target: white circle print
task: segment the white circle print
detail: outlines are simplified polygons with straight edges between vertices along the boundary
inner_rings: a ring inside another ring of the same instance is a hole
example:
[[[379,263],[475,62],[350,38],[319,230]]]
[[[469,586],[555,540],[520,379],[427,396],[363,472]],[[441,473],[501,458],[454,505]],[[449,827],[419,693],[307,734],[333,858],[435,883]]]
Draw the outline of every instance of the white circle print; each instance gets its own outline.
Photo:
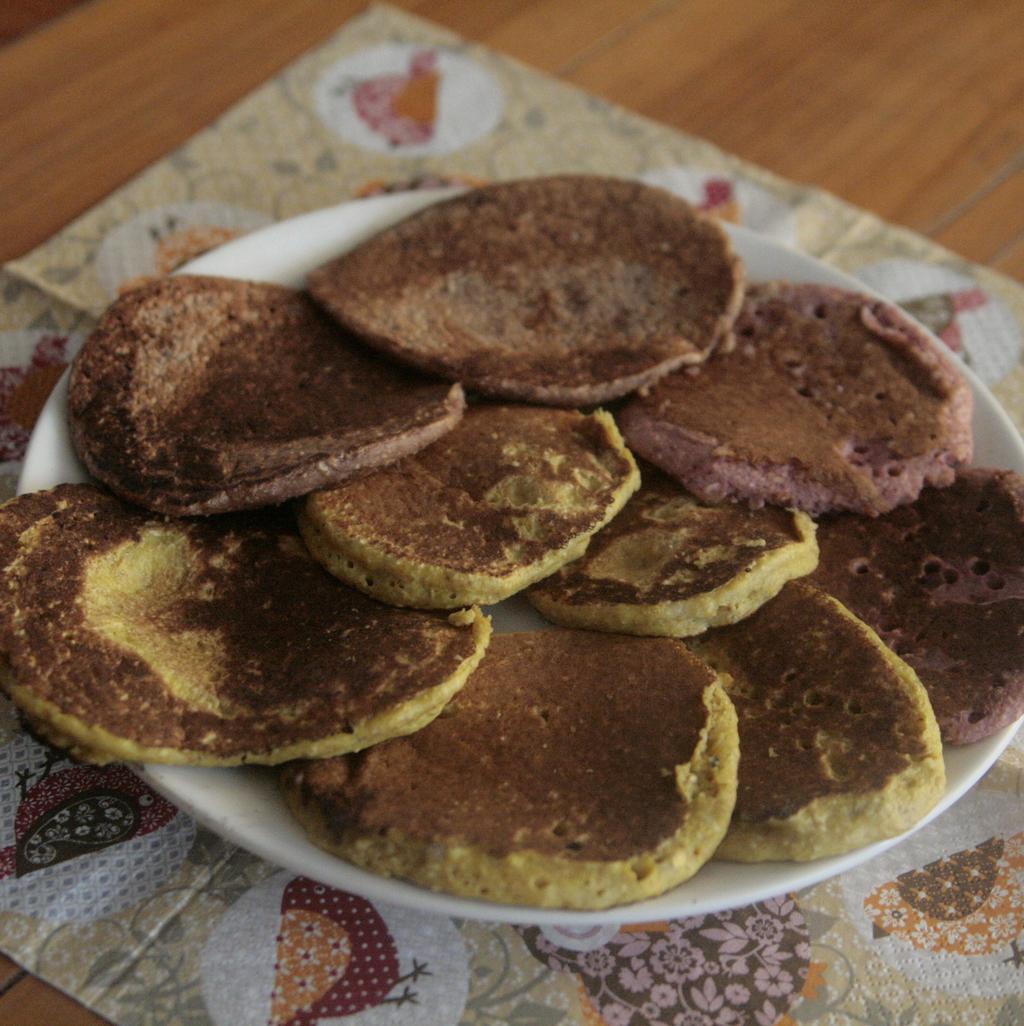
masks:
[[[96,275],[108,295],[113,298],[127,285],[146,277],[167,275],[183,263],[214,247],[271,223],[272,218],[260,212],[213,201],[184,201],[144,210],[114,228],[103,240],[96,255]]]
[[[795,213],[790,205],[764,188],[728,173],[711,171],[704,168],[679,165],[646,171],[639,178],[647,184],[667,189],[701,209],[714,213],[726,220],[733,221],[788,245],[795,245],[797,241]]]
[[[315,106],[324,123],[344,140],[367,150],[410,156],[448,153],[459,150],[492,131],[503,117],[504,95],[494,76],[464,55],[437,46],[389,43],[369,48],[335,62],[323,73],[315,87]]]
[[[281,871],[246,892],[226,911],[209,936],[202,955],[201,984],[205,1006],[215,1026],[308,1026],[346,1023],[355,1026],[412,1026],[427,1021],[438,1026],[455,1026],[462,1016],[469,991],[468,953],[459,931],[450,919],[375,902]]]
[[[986,384],[993,385],[1003,378],[1017,365],[1022,349],[1022,330],[1015,317],[1005,305],[971,278],[947,267],[912,260],[895,258],[884,260],[856,269],[853,273],[866,284],[904,307],[965,360]]]

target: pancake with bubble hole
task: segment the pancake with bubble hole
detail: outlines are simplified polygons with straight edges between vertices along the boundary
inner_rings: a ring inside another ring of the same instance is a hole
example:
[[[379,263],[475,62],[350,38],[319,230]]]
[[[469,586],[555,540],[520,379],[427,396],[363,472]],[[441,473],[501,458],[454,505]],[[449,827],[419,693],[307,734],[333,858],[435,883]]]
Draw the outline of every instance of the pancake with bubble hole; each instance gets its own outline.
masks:
[[[208,765],[265,763],[351,751],[424,725],[462,685],[478,661],[489,637],[489,621],[472,609],[448,617],[386,607],[339,583],[311,558],[289,519],[277,510],[195,520],[171,520],[132,508],[91,485],[67,485],[14,500],[0,508],[0,642],[5,690],[33,722],[86,758]]]
[[[741,623],[713,630],[689,643],[700,656],[731,678],[726,686],[737,711],[741,752],[737,802],[730,828],[717,856],[747,862],[780,859],[806,860],[845,852],[908,830],[934,806],[944,791],[944,768],[939,731],[925,691],[913,671],[881,642],[874,632],[831,597],[799,580],[786,585],[779,595]]]
[[[620,514],[593,537],[584,555],[530,588],[526,597],[548,619],[564,626],[645,635],[692,636],[714,626],[737,622],[774,596],[787,581],[812,571],[818,559],[814,523],[805,513],[771,507],[753,511],[737,505],[705,506],[657,469],[645,464],[642,468],[642,485]]]
[[[706,364],[671,375],[623,410],[619,420],[628,444],[706,502],[739,501],[755,506],[767,503],[798,508],[814,515],[830,510],[847,510],[873,516],[915,499],[925,484],[944,485],[952,482],[956,467],[970,459],[972,397],[969,387],[951,361],[920,327],[894,306],[871,297],[821,285],[775,282],[750,287],[735,329],[737,344],[733,352],[716,354]]]
[[[180,276],[153,281],[123,295],[109,307],[73,363],[69,387],[70,421],[73,444],[90,472],[123,498],[160,512],[183,516],[266,506],[332,484],[360,470],[388,463],[433,441],[456,424],[465,405],[460,387],[431,380],[376,358],[323,314],[303,293],[276,285],[199,276]]]
[[[505,182],[481,188],[432,205],[311,273],[308,287],[316,300],[369,344],[412,366],[462,382],[466,387],[493,396],[567,407],[601,402],[647,384],[682,364],[699,362],[728,335],[742,296],[743,268],[720,224],[670,193],[641,183],[595,176],[566,176]]]
[[[299,512],[299,525],[312,553],[334,574],[368,594],[395,605],[432,608],[499,602],[582,554],[591,536],[615,515],[640,482],[636,466],[610,415],[524,406],[481,405],[470,408],[460,424],[442,442],[383,469],[307,497]]]
[[[962,471],[952,487],[924,490],[917,502],[869,523],[852,516],[825,517],[819,525],[820,563],[811,580],[836,597],[877,630],[885,642],[915,669],[931,697],[944,740],[961,745],[986,737],[1024,715],[1024,477],[1011,471],[978,468]]]
[[[661,893],[692,875],[713,852],[727,826],[733,806],[737,758],[735,714],[715,672],[690,654],[678,640],[554,630],[525,634],[496,634],[480,667],[440,717],[422,731],[352,757],[294,764],[286,769],[283,782],[288,803],[315,843],[366,869],[458,895],[545,907],[600,908]]]

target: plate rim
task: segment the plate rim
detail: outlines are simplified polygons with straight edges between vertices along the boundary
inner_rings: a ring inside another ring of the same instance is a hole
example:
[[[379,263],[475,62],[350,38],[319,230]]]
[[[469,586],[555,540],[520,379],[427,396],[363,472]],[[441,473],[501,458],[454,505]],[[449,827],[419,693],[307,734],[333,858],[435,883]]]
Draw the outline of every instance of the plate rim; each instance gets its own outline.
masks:
[[[468,919],[521,924],[575,926],[659,920],[719,912],[813,885],[858,866],[897,845],[947,810],[998,760],[1020,726],[1020,721],[971,746],[946,747],[947,789],[939,803],[908,832],[840,855],[808,862],[708,863],[690,880],[654,898],[601,910],[544,909],[453,896],[365,871],[312,845],[303,833],[297,842],[289,836],[302,831],[286,810],[282,811],[292,829],[267,836],[254,833],[250,809],[219,811],[200,799],[211,794],[206,774],[232,774],[229,782],[241,782],[240,792],[221,801],[252,795],[254,779],[262,790],[273,771],[256,767],[210,768],[131,764],[150,786],[204,826],[238,846],[278,866],[375,900],[426,912]],[[395,221],[462,190],[446,188],[393,194],[349,201],[306,213],[253,231],[189,262],[174,273],[213,274],[300,285],[308,271]],[[47,458],[77,463],[66,427],[66,397],[69,371],[65,371],[41,412],[27,447],[18,482],[18,494],[54,485],[60,480],[89,480],[79,463],[79,473],[45,473]],[[724,225],[745,263],[757,266],[765,259],[790,269],[774,277],[792,277],[794,268],[802,281],[818,281],[886,299],[854,277],[806,253],[740,226]],[[970,385],[975,401],[975,421],[982,409],[986,428],[1006,450],[1017,471],[1024,474],[1024,444],[1013,423],[986,386],[952,353]],[[695,897],[693,883],[702,876],[740,880],[740,889],[714,897]],[[251,274],[269,261],[284,269],[278,276]],[[957,768],[955,785],[948,782],[948,762]],[[755,887],[758,876],[771,880]],[[942,345],[927,331],[934,345]],[[278,790],[277,805],[284,806]]]

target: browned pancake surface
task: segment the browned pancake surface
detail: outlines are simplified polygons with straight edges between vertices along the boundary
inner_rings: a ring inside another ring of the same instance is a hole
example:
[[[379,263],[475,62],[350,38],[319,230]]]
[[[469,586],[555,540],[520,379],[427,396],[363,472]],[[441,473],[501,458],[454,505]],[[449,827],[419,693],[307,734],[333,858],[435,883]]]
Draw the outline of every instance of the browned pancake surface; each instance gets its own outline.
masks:
[[[634,182],[600,177],[567,176],[503,183],[478,189],[424,210],[311,274],[309,288],[316,299],[367,342],[417,367],[452,378],[487,394],[561,405],[592,403],[625,393],[684,363],[701,361],[729,329],[742,292],[742,270],[720,225],[667,192]]]
[[[303,800],[319,807],[332,834],[341,835],[351,827],[364,834],[396,828],[415,841],[474,845],[495,856],[525,850],[577,860],[616,860],[654,849],[678,830],[687,805],[677,789],[674,768],[691,758],[707,719],[702,692],[714,679],[713,672],[672,639],[643,639],[565,631],[547,631],[534,634],[496,634],[481,666],[441,716],[419,732],[353,756],[302,764]]]
[[[464,404],[459,387],[431,381],[378,359],[350,339],[301,293],[276,285],[194,276],[181,276],[157,280],[125,294],[109,308],[75,360],[69,392],[72,437],[88,469],[123,497],[164,513],[197,514],[267,505],[335,482],[362,468],[389,462],[425,445],[456,424]]]
[[[642,467],[642,486],[613,521],[594,536],[584,556],[533,587],[531,594],[545,594],[570,605],[618,603],[643,606],[675,602],[714,591],[736,579],[757,558],[804,541],[791,512],[774,507],[754,511],[738,506],[701,507],[674,481],[651,466]]]
[[[736,326],[737,346],[732,352],[715,354],[706,364],[671,375],[622,412],[623,433],[631,447],[675,476],[694,493],[711,502],[734,499],[794,506],[814,514],[844,508],[873,516],[916,498],[923,483],[946,484],[953,480],[955,466],[971,457],[971,391],[948,359],[895,307],[868,297],[828,287],[777,282],[750,287]]]
[[[945,740],[961,744],[984,737],[1024,714],[1024,477],[1009,471],[974,469],[962,472],[950,488],[925,490],[917,502],[869,523],[852,516],[829,517],[819,523],[820,564],[810,579],[841,601],[878,631],[881,637],[916,670],[930,697]]]
[[[13,501],[0,510],[0,534],[18,541],[6,547],[0,601],[0,642],[15,682],[53,710],[139,747],[172,749],[211,759],[260,758],[278,749],[354,731],[363,720],[397,708],[452,677],[475,650],[474,630],[451,626],[445,617],[385,607],[340,584],[311,559],[289,521],[281,514],[251,513],[200,521],[167,521],[129,508],[90,485],[64,485],[50,492]]]
[[[635,472],[627,454],[610,443],[606,426],[578,412],[519,406],[481,405],[468,410],[461,424],[439,445],[430,447],[394,465],[309,497],[308,512],[348,537],[364,540],[387,555],[468,573],[505,574],[561,548],[582,533],[594,530],[605,518],[609,506]]]
[[[770,602],[741,623],[711,631],[695,642],[696,650],[718,668],[735,675],[728,689],[739,719],[741,754],[735,819],[752,823],[790,817],[817,798],[881,791],[892,777],[926,754],[923,721],[919,707],[908,697],[906,685],[878,649],[865,643],[863,625],[835,613],[827,596],[802,582],[791,582]]]

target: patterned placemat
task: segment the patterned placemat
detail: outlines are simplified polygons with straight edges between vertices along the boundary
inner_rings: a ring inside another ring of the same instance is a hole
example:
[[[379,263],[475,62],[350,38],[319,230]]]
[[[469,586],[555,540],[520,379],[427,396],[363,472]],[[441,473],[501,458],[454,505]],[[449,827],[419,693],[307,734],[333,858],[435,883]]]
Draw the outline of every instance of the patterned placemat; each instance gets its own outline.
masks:
[[[822,886],[730,912],[676,921],[576,930],[464,922],[369,902],[271,866],[201,829],[123,768],[78,767],[22,732],[9,705],[0,704],[0,948],[26,967],[119,1024],[313,1026],[317,1023],[641,1026],[792,1026],[797,1023],[933,1026],[1024,1023],[1024,746],[1014,745],[980,785],[937,821],[891,852]],[[11,495],[29,432],[52,385],[109,299],[135,278],[167,272],[211,246],[283,217],[381,191],[563,171],[592,171],[639,177],[851,272],[923,320],[991,386],[1018,425],[1024,425],[1024,288],[817,190],[793,185],[692,137],[659,126],[387,7],[371,9],[46,243],[0,272],[0,490]]]

